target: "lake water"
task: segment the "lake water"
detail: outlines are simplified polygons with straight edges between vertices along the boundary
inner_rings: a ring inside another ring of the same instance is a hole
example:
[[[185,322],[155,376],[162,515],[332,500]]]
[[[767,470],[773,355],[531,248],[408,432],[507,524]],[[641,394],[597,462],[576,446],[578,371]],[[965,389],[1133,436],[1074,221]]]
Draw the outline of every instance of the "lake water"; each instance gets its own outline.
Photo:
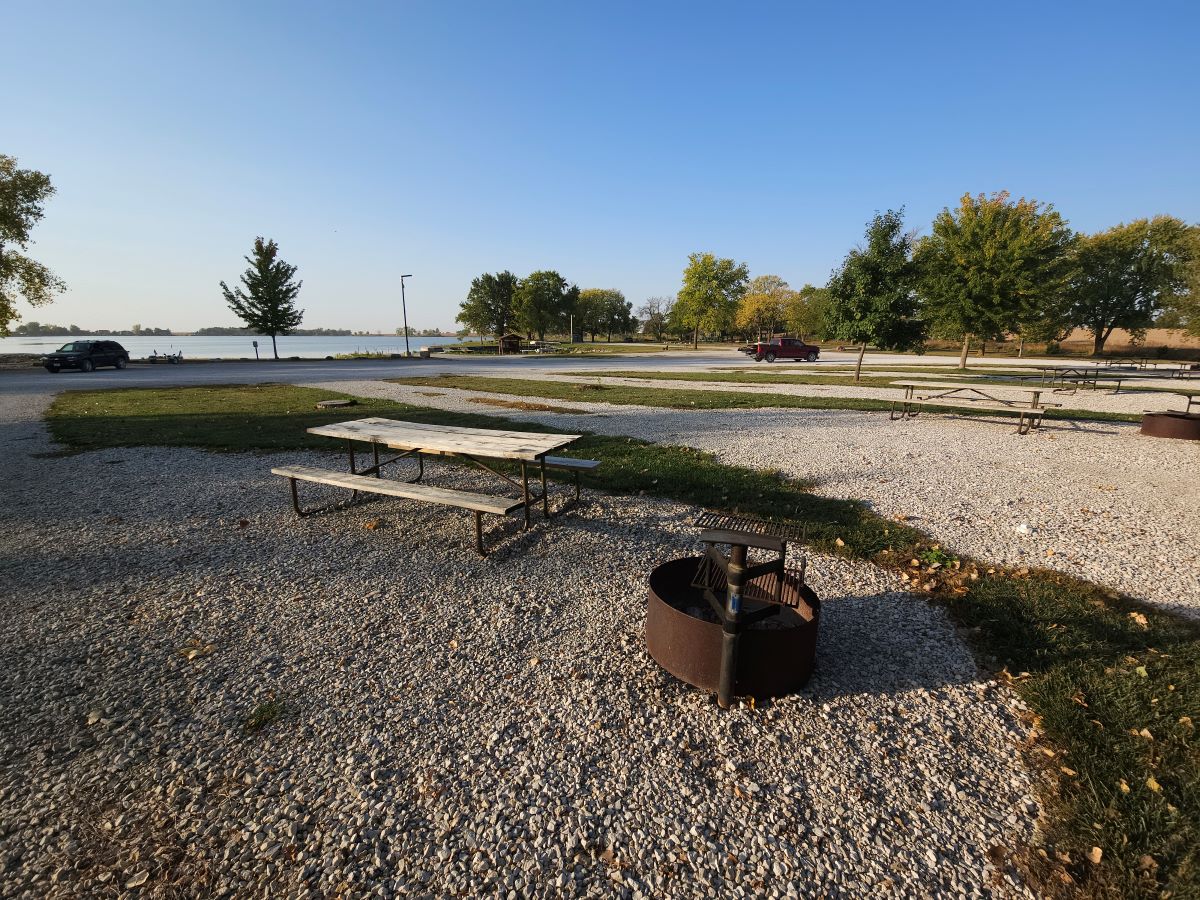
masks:
[[[93,339],[115,340],[123,346],[133,358],[143,358],[156,351],[159,355],[181,351],[185,359],[209,358],[230,359],[255,359],[254,339],[258,341],[258,352],[264,358],[272,357],[270,337],[238,336],[123,336],[73,335],[69,336],[13,336],[0,338],[0,354],[40,354],[52,351],[72,340]],[[278,337],[277,342],[280,357],[321,358],[356,352],[403,354],[405,350],[404,337],[389,335],[333,336],[299,336]],[[415,353],[423,347],[454,345],[462,342],[458,337],[413,337],[408,338],[410,350]]]

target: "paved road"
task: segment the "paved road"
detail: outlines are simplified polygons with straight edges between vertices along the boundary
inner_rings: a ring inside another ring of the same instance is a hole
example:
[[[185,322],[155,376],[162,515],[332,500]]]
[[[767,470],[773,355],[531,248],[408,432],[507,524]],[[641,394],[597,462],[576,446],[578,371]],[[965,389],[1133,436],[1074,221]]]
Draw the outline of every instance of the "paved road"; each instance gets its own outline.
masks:
[[[241,362],[185,362],[178,366],[158,364],[132,364],[124,371],[105,368],[87,374],[68,370],[54,375],[41,368],[0,370],[0,394],[42,393],[51,390],[178,386],[210,384],[247,384],[268,382],[303,383],[357,379],[379,379],[442,373],[504,375],[509,373],[556,372],[608,369],[702,369],[714,366],[750,366],[759,365],[733,350],[716,351],[676,352],[616,356],[536,358],[530,357],[437,358],[429,360],[320,360]],[[837,357],[851,355],[833,353],[830,359],[804,366],[827,364]]]
[[[187,362],[177,366],[162,364],[133,364],[125,370],[103,369],[88,374],[68,370],[54,376],[41,368],[0,370],[0,395],[40,393],[52,390],[260,383],[267,382],[306,383],[360,379],[376,379],[448,373],[502,375],[518,372],[525,374],[611,369],[650,369],[673,370],[704,369],[715,366],[757,368],[764,371],[818,371],[822,368],[854,362],[855,352],[824,351],[818,363],[757,363],[732,349],[710,351],[650,353],[615,356],[587,356],[544,358],[532,356],[390,360],[311,360],[287,361]],[[869,365],[953,365],[957,358],[933,355],[918,357],[874,352],[868,358]],[[1014,359],[971,359],[971,365],[1013,365]],[[1045,362],[1026,358],[1025,364]]]

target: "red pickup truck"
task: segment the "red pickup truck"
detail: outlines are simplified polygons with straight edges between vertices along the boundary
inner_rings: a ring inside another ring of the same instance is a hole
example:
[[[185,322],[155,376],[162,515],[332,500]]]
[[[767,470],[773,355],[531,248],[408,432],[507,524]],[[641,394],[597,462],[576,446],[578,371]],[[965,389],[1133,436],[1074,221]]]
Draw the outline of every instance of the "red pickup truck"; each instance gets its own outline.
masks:
[[[773,362],[777,359],[802,359],[813,363],[819,358],[820,348],[795,338],[776,338],[769,341],[760,341],[752,345],[739,348],[740,352],[746,353],[757,361]]]

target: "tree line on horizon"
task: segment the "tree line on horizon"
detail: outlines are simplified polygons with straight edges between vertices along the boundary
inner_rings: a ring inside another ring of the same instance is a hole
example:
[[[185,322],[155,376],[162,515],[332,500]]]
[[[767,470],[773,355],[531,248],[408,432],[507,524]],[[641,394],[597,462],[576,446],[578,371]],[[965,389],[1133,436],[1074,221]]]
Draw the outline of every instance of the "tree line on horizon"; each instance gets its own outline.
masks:
[[[555,272],[535,272],[523,281],[507,271],[475,278],[457,319],[475,333],[501,335],[513,329],[544,339],[546,332],[564,333],[573,314],[578,332],[621,334],[637,330],[657,341],[668,335],[693,342],[792,333],[802,338],[835,339],[859,346],[859,362],[868,345],[895,351],[919,349],[930,339],[961,341],[960,367],[964,367],[971,343],[1015,339],[1054,347],[1078,327],[1091,333],[1096,356],[1117,328],[1142,338],[1150,327],[1176,328],[1200,336],[1200,228],[1166,214],[1134,220],[1091,235],[1074,232],[1054,206],[1001,193],[962,196],[957,207],[939,212],[925,238],[904,228],[903,209],[877,213],[867,225],[863,243],[851,249],[823,287],[807,284],[795,291],[777,274],[750,276],[748,265],[707,253],[691,253],[676,296],[647,298],[634,314],[620,290],[580,290]]]

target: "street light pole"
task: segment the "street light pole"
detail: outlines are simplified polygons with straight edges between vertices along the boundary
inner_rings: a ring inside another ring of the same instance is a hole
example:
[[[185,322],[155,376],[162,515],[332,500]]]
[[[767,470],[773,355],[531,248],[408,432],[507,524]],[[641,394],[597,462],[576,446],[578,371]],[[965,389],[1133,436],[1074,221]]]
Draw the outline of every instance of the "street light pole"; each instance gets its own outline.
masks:
[[[410,357],[408,331],[406,310],[405,289],[405,284],[404,279],[413,276],[410,274],[401,276],[402,298],[402,303],[403,323],[406,349],[405,356],[406,358]]]

